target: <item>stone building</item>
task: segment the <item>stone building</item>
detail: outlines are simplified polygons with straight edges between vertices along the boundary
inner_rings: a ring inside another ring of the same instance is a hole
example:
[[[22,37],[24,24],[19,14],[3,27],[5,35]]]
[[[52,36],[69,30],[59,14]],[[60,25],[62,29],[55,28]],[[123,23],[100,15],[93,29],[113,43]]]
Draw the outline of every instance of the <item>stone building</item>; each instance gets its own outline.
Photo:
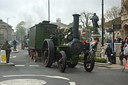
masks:
[[[58,18],[57,17],[56,22],[52,22],[52,24],[54,24],[60,27],[61,28],[67,28],[67,25],[63,23],[62,23],[60,18]]]
[[[124,37],[128,36],[128,0],[122,0],[121,7],[121,14],[122,28],[121,30],[123,38],[126,38]]]
[[[8,41],[12,40],[13,35],[14,31],[12,28],[12,26],[8,24],[3,21],[2,20],[1,18],[0,21],[0,45],[3,44],[4,41],[8,40]]]
[[[104,27],[105,25],[105,29],[111,36],[112,39],[113,37],[113,27],[114,29],[114,39],[117,39],[118,37],[122,38],[121,27],[121,17],[118,17],[118,18],[111,20],[107,22],[106,21]]]

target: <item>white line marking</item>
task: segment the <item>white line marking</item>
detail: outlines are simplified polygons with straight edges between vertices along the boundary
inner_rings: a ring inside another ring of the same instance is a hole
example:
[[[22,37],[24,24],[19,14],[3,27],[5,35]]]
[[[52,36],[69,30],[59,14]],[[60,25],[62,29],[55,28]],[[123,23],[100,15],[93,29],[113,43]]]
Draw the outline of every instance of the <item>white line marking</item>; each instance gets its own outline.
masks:
[[[106,69],[108,68],[102,67],[96,67],[99,69]]]
[[[109,68],[112,69],[122,69],[120,68]]]
[[[0,82],[0,85],[46,85],[47,82],[43,80],[35,79],[10,79],[12,80],[7,80]]]
[[[70,85],[76,85],[76,83],[74,82],[70,82],[69,81]]]
[[[28,65],[31,67],[39,67],[39,65]]]
[[[16,56],[12,56],[9,58],[16,58]]]
[[[14,65],[17,66],[19,66],[22,67],[26,65]]]
[[[59,76],[55,76],[43,75],[3,75],[3,77],[29,77],[36,76],[34,77],[38,76],[37,77],[41,76],[51,78],[61,79],[66,80],[71,80],[68,78]]]

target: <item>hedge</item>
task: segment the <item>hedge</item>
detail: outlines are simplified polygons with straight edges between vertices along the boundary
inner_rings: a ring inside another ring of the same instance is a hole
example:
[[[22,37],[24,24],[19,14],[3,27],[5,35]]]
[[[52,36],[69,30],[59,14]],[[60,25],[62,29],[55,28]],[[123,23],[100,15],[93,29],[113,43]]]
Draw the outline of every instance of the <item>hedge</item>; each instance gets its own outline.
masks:
[[[95,62],[106,63],[107,61],[107,59],[105,58],[95,57],[94,60],[95,58]],[[82,60],[84,60],[84,55],[79,55],[79,59]]]

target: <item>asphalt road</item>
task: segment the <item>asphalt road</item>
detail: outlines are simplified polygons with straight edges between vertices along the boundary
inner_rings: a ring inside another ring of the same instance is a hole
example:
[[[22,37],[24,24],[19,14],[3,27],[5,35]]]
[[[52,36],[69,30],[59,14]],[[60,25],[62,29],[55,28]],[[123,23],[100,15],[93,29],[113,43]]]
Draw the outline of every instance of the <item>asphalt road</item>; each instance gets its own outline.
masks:
[[[65,72],[66,73],[61,73],[57,68],[57,66],[55,62],[51,68],[48,68],[44,67],[41,61],[39,61],[36,63],[32,60],[30,59],[28,55],[27,50],[20,50],[19,53],[11,53],[11,57],[10,62],[11,62],[15,64],[14,66],[0,66],[0,85],[127,85],[128,75],[128,70],[126,70],[123,72],[121,72],[121,69],[117,68],[116,69],[112,68],[99,67],[95,66],[94,70],[91,72],[90,73],[85,71],[83,65],[78,65],[74,68],[67,68]]]

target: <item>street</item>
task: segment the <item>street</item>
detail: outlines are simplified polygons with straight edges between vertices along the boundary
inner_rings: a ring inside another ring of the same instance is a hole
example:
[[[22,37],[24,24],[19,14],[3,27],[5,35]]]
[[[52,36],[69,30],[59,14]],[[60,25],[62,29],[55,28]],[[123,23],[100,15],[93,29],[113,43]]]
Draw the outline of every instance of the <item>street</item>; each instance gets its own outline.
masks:
[[[10,63],[14,63],[16,65],[12,66],[0,66],[0,85],[127,85],[128,71],[128,70],[126,70],[123,72],[122,73],[122,69],[118,68],[108,68],[95,66],[94,70],[91,72],[90,73],[85,71],[83,65],[78,64],[75,68],[67,68],[65,72],[66,73],[60,73],[58,69],[56,63],[52,65],[52,67],[51,68],[47,68],[43,66],[42,62],[38,60],[36,63],[32,60],[29,58],[27,50],[26,49],[24,50],[19,50],[19,53],[11,53]]]

